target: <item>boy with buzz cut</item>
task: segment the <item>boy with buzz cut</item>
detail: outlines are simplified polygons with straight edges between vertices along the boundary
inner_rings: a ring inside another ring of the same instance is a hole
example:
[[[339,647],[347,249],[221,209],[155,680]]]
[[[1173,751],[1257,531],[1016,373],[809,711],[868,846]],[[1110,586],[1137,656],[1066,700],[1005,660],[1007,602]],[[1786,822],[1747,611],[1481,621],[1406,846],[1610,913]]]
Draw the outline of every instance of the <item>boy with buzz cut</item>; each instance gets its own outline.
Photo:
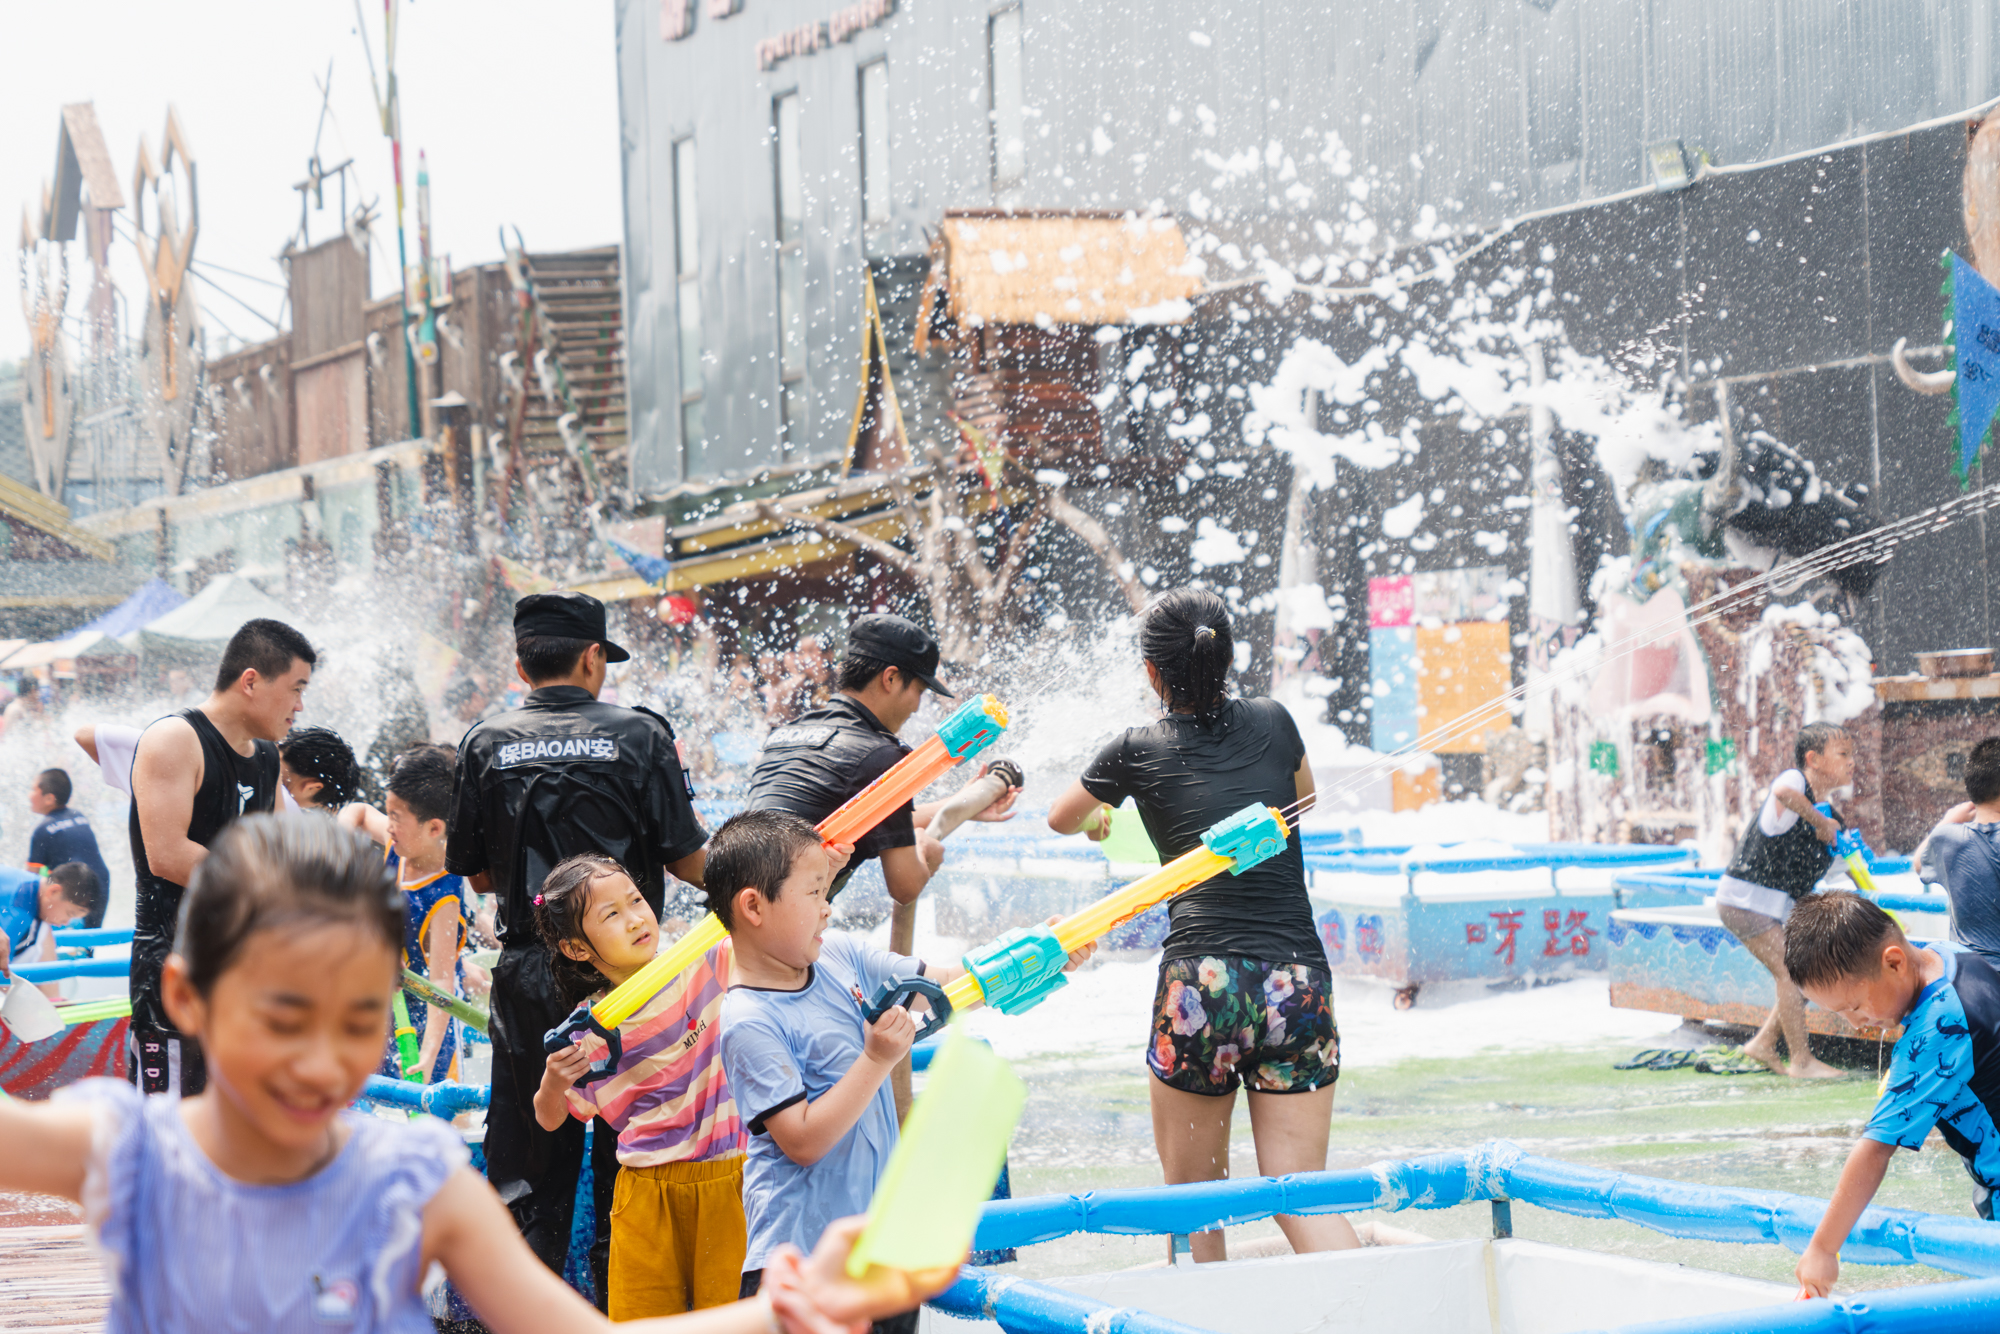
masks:
[[[456,995],[460,993],[460,954],[465,935],[467,891],[462,878],[445,870],[445,851],[456,758],[450,747],[421,744],[396,757],[390,767],[383,812],[359,802],[344,807],[340,815],[342,823],[359,827],[387,850],[387,861],[405,895],[407,911],[402,966]],[[456,1037],[450,1016],[436,1005],[411,1003],[411,1020],[419,1041],[419,1067],[427,1083],[450,1079],[456,1052]],[[380,1072],[397,1078],[402,1070],[392,1034]]]
[[[720,1046],[727,1079],[749,1135],[743,1188],[748,1237],[741,1293],[756,1294],[766,1260],[781,1243],[813,1238],[835,1218],[866,1212],[898,1137],[898,1122],[887,1076],[911,1046],[916,1024],[907,1008],[893,1007],[871,1025],[863,1014],[882,982],[922,975],[943,986],[964,972],[877,950],[844,933],[827,931],[829,885],[845,859],[827,853],[814,826],[794,814],[768,809],[745,812],[722,824],[709,843],[705,885],[711,907],[730,930],[734,947],[732,984],[722,1003]],[[916,1311],[874,1323],[877,1334],[907,1334],[917,1328]],[[1090,953],[1089,947],[1072,956],[1072,966]]]
[[[0,867],[0,974],[11,976],[10,964],[51,961],[57,956],[54,931],[84,917],[100,896],[101,888],[93,871],[82,863],[70,862],[56,868],[46,876]],[[53,995],[52,983],[43,989]]]
[[[1974,1207],[1980,1218],[1992,1221],[1992,1192],[2000,1183],[2000,1060],[1990,1059],[2000,1038],[2000,972],[1983,957],[1944,942],[1916,948],[1881,907],[1853,892],[1825,892],[1800,901],[1787,923],[1784,963],[1809,1001],[1861,1028],[1903,1026],[1878,1103],[1848,1159],[1822,1221],[1795,1269],[1803,1297],[1826,1297],[1839,1276],[1839,1248],[1878,1189],[1896,1148],[1920,1149],[1934,1125],[1963,1160],[1974,1183]]]

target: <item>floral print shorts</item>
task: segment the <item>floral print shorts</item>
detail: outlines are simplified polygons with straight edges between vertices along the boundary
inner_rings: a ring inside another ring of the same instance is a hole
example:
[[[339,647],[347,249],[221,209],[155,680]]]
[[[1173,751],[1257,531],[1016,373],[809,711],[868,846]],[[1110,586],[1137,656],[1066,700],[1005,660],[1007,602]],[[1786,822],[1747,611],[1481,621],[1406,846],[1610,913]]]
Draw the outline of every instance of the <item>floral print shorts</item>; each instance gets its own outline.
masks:
[[[1228,1096],[1244,1083],[1255,1093],[1307,1092],[1336,1083],[1339,1071],[1339,1043],[1332,1005],[1331,976],[1327,969],[1292,963],[1279,964],[1233,956],[1208,956],[1163,962],[1156,994],[1152,1041],[1146,1059],[1152,1074],[1171,1087],[1200,1095]]]

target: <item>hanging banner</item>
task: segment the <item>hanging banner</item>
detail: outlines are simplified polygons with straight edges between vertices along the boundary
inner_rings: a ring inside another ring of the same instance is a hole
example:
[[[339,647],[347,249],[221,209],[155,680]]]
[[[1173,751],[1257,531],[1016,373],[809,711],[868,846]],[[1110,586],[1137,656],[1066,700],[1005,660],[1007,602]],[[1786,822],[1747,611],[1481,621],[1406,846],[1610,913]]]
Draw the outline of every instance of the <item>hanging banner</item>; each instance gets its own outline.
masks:
[[[1985,445],[1995,413],[2000,410],[2000,292],[1956,253],[1948,253],[1943,261],[1949,276],[1944,288],[1948,299],[1946,314],[1949,340],[1953,343],[1957,374],[1954,382],[1955,410],[1950,420],[1957,430],[1957,448],[1952,467],[1963,488],[1969,484],[1970,472]]]

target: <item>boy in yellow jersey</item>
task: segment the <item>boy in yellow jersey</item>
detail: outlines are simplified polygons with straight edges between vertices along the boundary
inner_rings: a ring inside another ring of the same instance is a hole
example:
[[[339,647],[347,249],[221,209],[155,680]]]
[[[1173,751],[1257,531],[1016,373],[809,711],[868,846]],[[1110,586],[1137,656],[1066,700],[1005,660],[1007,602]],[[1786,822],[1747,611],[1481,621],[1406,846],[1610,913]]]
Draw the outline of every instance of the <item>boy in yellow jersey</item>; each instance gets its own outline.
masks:
[[[460,877],[445,870],[445,845],[456,754],[448,747],[427,745],[411,748],[392,762],[383,811],[357,803],[343,811],[343,821],[356,824],[389,850],[388,859],[408,900],[403,965],[457,995],[460,990],[460,951],[465,936],[467,892]],[[433,1005],[411,1006],[420,1046],[420,1065],[427,1084],[450,1078],[457,1046],[450,1016]],[[402,1070],[392,1035],[381,1073],[398,1077]]]

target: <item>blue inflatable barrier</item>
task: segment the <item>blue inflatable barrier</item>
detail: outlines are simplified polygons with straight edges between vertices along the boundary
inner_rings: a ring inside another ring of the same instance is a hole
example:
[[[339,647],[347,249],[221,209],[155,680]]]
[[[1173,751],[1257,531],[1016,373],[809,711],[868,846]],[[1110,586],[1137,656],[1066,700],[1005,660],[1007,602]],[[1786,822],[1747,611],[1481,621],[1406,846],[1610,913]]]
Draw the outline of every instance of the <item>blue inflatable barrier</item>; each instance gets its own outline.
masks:
[[[449,1120],[468,1110],[485,1108],[489,1104],[490,1088],[447,1081],[433,1084],[416,1084],[379,1075],[370,1075],[359,1099],[418,1110]]]
[[[88,928],[76,926],[58,928],[54,934],[56,944],[61,948],[78,947],[99,947],[130,943],[134,933],[133,928]]]
[[[1743,1243],[1774,1243],[1802,1253],[1825,1210],[1825,1201],[1776,1192],[1691,1184],[1631,1175],[1528,1155],[1508,1141],[1490,1141],[1474,1149],[1361,1169],[1134,1190],[1029,1197],[987,1205],[973,1243],[981,1249],[1028,1245],[1080,1232],[1128,1234],[1191,1233],[1286,1214],[1439,1208],[1479,1201],[1515,1200],[1578,1216],[1620,1220],[1682,1238]],[[1864,1212],[1842,1249],[1843,1259],[1866,1264],[1922,1264],[1975,1278],[2000,1277],[2000,1228],[1977,1220],[1871,1206]]]
[[[1346,851],[1332,846],[1322,851],[1307,844],[1306,861],[1310,869],[1377,875],[1409,875],[1417,873],[1464,874],[1486,871],[1579,868],[1614,869],[1691,863],[1695,854],[1683,847],[1658,845],[1607,845],[1572,843],[1518,843],[1510,851],[1459,855],[1451,845],[1415,856],[1410,855],[1419,845],[1392,846],[1359,844]]]
[[[1690,868],[1681,870],[1627,873],[1616,876],[1613,883],[1618,908],[1642,908],[1696,906],[1715,893],[1723,873],[1722,868]],[[1945,893],[1922,890],[1908,892],[1878,891],[1868,897],[1886,909],[1894,911],[1947,912],[1950,907]],[[1908,872],[1909,858],[1878,857],[1875,863],[1875,874],[1886,876]]]
[[[1762,1334],[1933,1334],[1937,1331],[1992,1330],[2000,1323],[2000,1281],[1984,1281],[1921,1285],[1873,1291],[1830,1300],[1759,1308],[1753,1313],[1733,1311],[1692,1318],[1623,1327],[1617,1334],[1740,1334],[1750,1327]]]
[[[965,1319],[997,1321],[1008,1334],[1072,1334],[1084,1330],[1092,1334],[1207,1334],[1198,1328],[1144,1312],[1120,1308],[1028,1280],[996,1275],[968,1264],[953,1286],[927,1303],[931,1307]]]
[[[130,961],[129,957],[60,959],[44,963],[24,963],[13,965],[12,972],[17,976],[30,982],[43,983],[68,978],[125,977],[129,975]]]

